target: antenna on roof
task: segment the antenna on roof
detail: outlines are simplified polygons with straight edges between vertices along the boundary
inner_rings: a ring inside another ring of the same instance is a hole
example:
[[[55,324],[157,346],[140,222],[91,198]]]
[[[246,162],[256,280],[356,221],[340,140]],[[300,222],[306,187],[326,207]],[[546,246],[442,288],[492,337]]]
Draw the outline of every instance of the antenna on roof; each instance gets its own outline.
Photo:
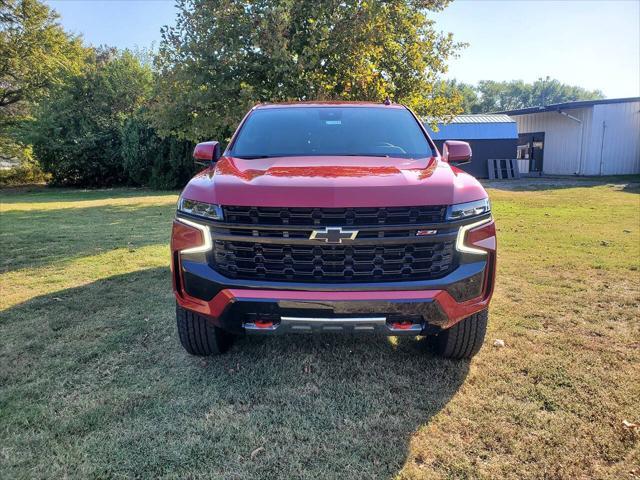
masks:
[[[387,94],[387,96],[383,103],[385,104],[383,105],[391,105],[391,103],[392,103],[390,98]]]

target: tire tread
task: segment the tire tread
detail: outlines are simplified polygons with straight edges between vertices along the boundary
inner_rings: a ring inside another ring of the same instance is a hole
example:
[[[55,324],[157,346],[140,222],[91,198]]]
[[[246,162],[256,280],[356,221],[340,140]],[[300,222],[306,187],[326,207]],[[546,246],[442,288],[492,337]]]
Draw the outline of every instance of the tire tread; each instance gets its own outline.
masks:
[[[218,327],[211,325],[206,317],[190,311],[176,305],[176,319],[179,339],[182,345],[189,354],[200,356],[218,355],[225,352],[230,346],[232,342],[232,336]]]
[[[479,351],[484,341],[488,320],[488,311],[485,309],[462,320],[450,328],[438,334],[435,340],[435,349],[438,354],[444,357],[454,359],[470,359]]]

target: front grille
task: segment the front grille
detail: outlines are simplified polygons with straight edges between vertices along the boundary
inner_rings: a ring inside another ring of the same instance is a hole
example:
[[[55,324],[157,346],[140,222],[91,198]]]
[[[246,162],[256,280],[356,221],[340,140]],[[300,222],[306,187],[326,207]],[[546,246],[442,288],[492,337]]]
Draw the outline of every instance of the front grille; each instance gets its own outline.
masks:
[[[446,211],[446,206],[383,207],[325,208],[290,207],[271,207],[223,206],[225,222],[233,223],[263,225],[298,225],[321,226],[353,226],[376,225],[408,225],[443,222]]]
[[[443,227],[446,206],[370,208],[301,208],[224,206],[224,222],[212,226],[213,249],[208,261],[212,267],[228,278],[270,281],[324,283],[363,283],[395,281],[429,280],[443,277],[454,269],[456,257],[454,245],[457,228]],[[360,231],[355,240],[339,244],[332,244],[309,239],[316,227],[331,227],[349,227]],[[437,227],[437,236],[420,238],[417,231]]]
[[[449,273],[453,266],[454,242],[431,243],[404,245],[328,245],[324,244],[294,245],[267,244],[227,241],[214,241],[213,254],[216,270],[230,278],[327,283],[371,282],[419,280],[439,278]]]

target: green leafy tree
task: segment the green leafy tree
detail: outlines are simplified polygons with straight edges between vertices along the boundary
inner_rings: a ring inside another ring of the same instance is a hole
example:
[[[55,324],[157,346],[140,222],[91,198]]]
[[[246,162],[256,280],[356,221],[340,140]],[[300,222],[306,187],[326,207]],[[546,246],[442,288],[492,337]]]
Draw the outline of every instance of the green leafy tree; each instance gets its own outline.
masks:
[[[58,84],[63,76],[79,73],[87,53],[79,38],[70,35],[57,23],[58,15],[43,3],[36,0],[1,0],[0,5],[0,114],[4,116],[17,112],[21,103],[36,100],[54,85]]]
[[[153,76],[150,68],[142,66],[135,56],[128,51],[120,52],[114,49],[104,49],[96,52],[81,74],[68,77],[65,83],[51,91],[47,102],[42,102],[34,112],[35,119],[28,132],[27,138],[33,145],[34,151],[45,171],[51,173],[54,184],[93,186],[107,186],[126,182],[121,152],[121,135],[125,120],[135,114],[149,97],[153,86]]]
[[[123,130],[122,139],[122,156],[124,171],[129,183],[141,186],[147,186],[157,189],[172,189],[184,186],[189,179],[195,172],[195,166],[192,156],[194,143],[171,137],[160,138],[142,111],[126,120]]]
[[[177,0],[179,10],[176,27],[164,29],[156,64],[160,75],[156,101],[153,105],[154,123],[162,135],[172,134],[192,140],[214,137],[224,141],[249,107],[258,102],[297,100],[366,100],[381,101],[387,97],[410,106],[420,114],[436,117],[448,117],[459,112],[459,95],[442,96],[440,76],[447,71],[447,61],[462,45],[454,42],[451,34],[438,33],[427,14],[445,7],[450,0],[329,0],[320,2],[288,0]]]
[[[22,185],[38,183],[43,183],[48,180],[48,176],[43,173],[39,165],[33,157],[31,146],[25,146],[17,142],[12,138],[8,136],[0,136],[0,165],[4,168],[0,168],[0,186],[15,185]]]
[[[457,93],[460,99],[460,103],[461,113],[469,114],[470,113],[478,113],[474,111],[479,101],[477,89],[473,85],[460,82],[454,79],[445,81],[442,85],[443,95],[454,97]]]
[[[25,120],[29,119],[32,103],[44,97],[51,87],[60,83],[63,77],[79,72],[86,58],[87,50],[83,48],[79,39],[66,33],[57,22],[58,17],[51,9],[41,2],[34,0],[0,0],[0,160],[14,167],[1,172],[0,184],[41,181],[45,178],[33,158],[31,148],[20,141],[20,128]]]
[[[564,84],[557,80],[548,77],[539,79],[531,85],[529,101],[530,106],[539,106],[558,103],[581,100],[596,100],[605,98],[603,93],[599,90],[588,90],[578,86],[573,86]]]
[[[470,106],[471,113],[485,113],[517,109],[580,100],[601,99],[605,97],[600,90],[587,90],[580,87],[563,84],[557,80],[548,77],[543,79],[541,78],[530,84],[517,80],[505,82],[489,81],[480,81],[476,89],[478,97],[478,101]]]

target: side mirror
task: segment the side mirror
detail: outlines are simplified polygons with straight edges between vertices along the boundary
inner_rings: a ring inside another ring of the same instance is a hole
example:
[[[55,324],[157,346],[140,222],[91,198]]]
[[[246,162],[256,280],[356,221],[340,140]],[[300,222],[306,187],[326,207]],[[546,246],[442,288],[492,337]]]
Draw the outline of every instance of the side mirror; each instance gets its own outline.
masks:
[[[452,140],[444,141],[442,158],[446,162],[457,165],[471,162],[472,152],[470,145],[466,142]]]
[[[201,165],[208,166],[213,163],[217,162],[221,155],[221,148],[219,142],[215,141],[210,141],[206,142],[202,142],[197,144],[194,149],[193,156],[195,163]]]

